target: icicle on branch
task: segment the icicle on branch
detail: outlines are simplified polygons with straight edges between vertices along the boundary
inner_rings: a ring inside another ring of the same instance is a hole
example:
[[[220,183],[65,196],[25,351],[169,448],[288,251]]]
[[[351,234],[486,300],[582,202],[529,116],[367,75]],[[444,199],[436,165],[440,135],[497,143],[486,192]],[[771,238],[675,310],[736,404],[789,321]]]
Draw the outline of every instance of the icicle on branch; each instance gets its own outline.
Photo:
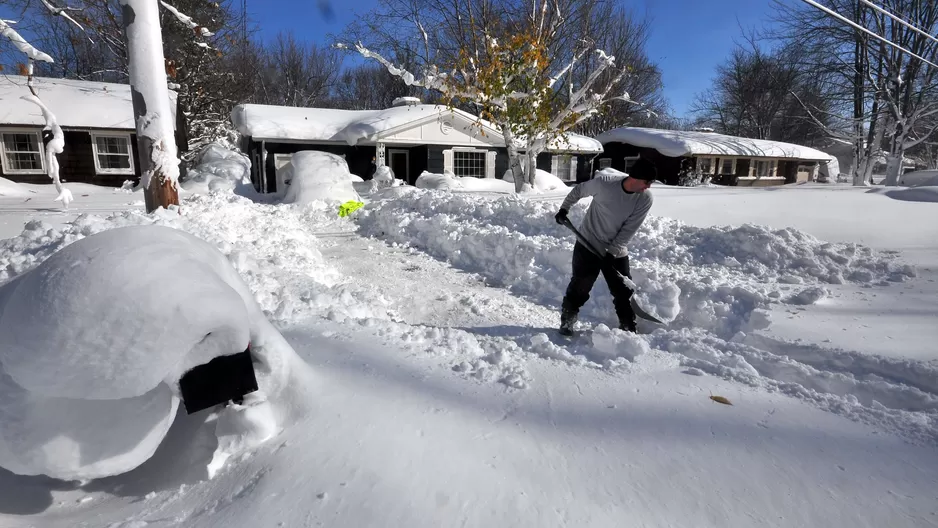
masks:
[[[31,60],[38,60],[50,63],[54,63],[52,57],[36,48],[27,41],[16,31],[12,28],[11,24],[15,24],[15,21],[5,20],[0,19],[0,34],[9,39],[17,49],[24,53]]]
[[[48,0],[41,0],[42,4],[55,16],[60,16],[75,25],[80,30],[84,32],[85,31],[83,27],[66,12],[68,11],[78,11],[78,8],[70,8],[66,7],[60,8],[55,6]]]
[[[160,4],[177,18],[182,23],[188,26],[198,34],[203,37],[209,37],[215,34],[206,28],[198,24],[189,16],[181,12],[164,0],[160,0]]]

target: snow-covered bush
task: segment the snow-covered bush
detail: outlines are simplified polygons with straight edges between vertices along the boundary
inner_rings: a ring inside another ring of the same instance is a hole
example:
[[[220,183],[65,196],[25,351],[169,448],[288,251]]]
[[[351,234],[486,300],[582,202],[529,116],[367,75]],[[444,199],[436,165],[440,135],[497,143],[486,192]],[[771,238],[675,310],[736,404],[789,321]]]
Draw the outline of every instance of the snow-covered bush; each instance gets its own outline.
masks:
[[[152,455],[169,429],[180,402],[179,378],[187,371],[216,357],[244,351],[250,342],[259,389],[247,397],[248,407],[226,408],[218,419],[241,424],[244,436],[261,442],[277,430],[280,410],[276,408],[294,364],[301,361],[265,317],[252,294],[225,256],[209,243],[177,229],[148,225],[113,229],[78,240],[57,252],[33,269],[0,286],[0,466],[15,473],[69,479],[91,479],[123,473],[140,465]],[[238,444],[228,433],[224,447]],[[216,452],[216,461],[231,454]]]
[[[256,192],[251,181],[250,173],[251,165],[249,158],[243,154],[227,148],[218,143],[211,143],[202,150],[196,157],[196,163],[188,170],[185,178],[180,180],[180,186],[187,191],[201,193],[206,193],[217,190],[231,190],[242,196],[254,196]]]
[[[286,191],[283,203],[303,205],[316,200],[328,200],[344,202],[352,200],[359,201],[360,197],[353,185],[353,176],[350,172],[346,162],[340,155],[318,151],[301,151],[293,154],[291,160],[286,169],[291,171],[292,180]]]
[[[534,185],[535,190],[541,192],[562,189],[566,188],[567,186],[565,182],[554,175],[541,169],[536,169]],[[513,173],[510,168],[502,175],[502,180],[514,184]]]

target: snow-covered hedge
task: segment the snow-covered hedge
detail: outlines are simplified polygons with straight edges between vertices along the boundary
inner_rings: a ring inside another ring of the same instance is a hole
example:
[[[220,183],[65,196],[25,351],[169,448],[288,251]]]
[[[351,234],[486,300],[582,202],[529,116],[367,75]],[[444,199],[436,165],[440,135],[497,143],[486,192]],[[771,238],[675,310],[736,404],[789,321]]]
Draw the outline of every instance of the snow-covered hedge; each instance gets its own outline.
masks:
[[[187,172],[186,177],[180,180],[180,186],[187,191],[201,193],[206,193],[217,190],[231,190],[242,196],[254,196],[256,192],[252,184],[250,175],[251,163],[248,157],[243,154],[227,148],[219,143],[211,143],[202,150],[196,158],[196,162]]]

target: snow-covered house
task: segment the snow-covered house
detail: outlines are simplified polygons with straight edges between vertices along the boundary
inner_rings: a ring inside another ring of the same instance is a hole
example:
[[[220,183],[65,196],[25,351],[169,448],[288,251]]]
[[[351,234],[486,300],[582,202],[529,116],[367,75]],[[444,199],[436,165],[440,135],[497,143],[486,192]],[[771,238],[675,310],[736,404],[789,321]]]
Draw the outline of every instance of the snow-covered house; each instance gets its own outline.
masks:
[[[64,133],[65,144],[63,152],[58,156],[62,181],[120,186],[124,180],[139,181],[140,170],[130,86],[122,84],[34,77],[34,85],[40,98],[56,117]],[[14,181],[28,183],[50,183],[44,145],[52,135],[43,131],[45,121],[38,106],[21,98],[30,93],[25,76],[6,75],[0,78],[0,176]],[[178,111],[176,93],[170,92],[177,146],[182,153],[187,144],[184,112]]]
[[[808,147],[783,142],[737,137],[705,131],[685,131],[630,127],[621,127],[600,134],[597,138],[603,145],[604,153],[595,159],[595,170],[609,167],[627,172],[628,165],[641,156],[656,163],[660,180],[668,184],[678,184],[681,175],[698,171],[714,183],[743,186],[761,186],[800,182],[816,179],[820,164],[825,164],[834,159],[830,154]]]
[[[251,157],[252,179],[259,192],[276,192],[283,189],[285,174],[279,170],[289,162],[293,153],[305,150],[325,151],[343,156],[353,174],[370,179],[373,162],[390,167],[396,177],[413,185],[422,172],[443,173],[446,169],[458,176],[471,176],[483,178],[501,178],[508,169],[508,155],[502,135],[493,125],[467,112],[440,105],[420,104],[419,100],[409,97],[396,99],[390,108],[378,110],[346,110],[243,104],[232,109],[232,122],[242,137],[241,150]],[[571,136],[570,140],[553,142],[550,151],[538,156],[537,167],[552,172],[568,182],[589,178],[589,158],[602,151],[598,141],[580,136]]]

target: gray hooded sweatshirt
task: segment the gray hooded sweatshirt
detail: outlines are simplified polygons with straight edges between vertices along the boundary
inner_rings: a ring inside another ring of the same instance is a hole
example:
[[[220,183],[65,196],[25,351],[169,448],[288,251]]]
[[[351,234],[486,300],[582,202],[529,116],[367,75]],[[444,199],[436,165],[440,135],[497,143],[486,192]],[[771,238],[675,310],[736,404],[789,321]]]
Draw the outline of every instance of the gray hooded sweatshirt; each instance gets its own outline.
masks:
[[[626,193],[621,184],[626,177],[601,174],[589,180],[573,187],[560,207],[569,211],[571,206],[584,197],[593,196],[593,200],[579,229],[582,235],[602,254],[607,252],[617,258],[628,256],[627,245],[642,224],[653,203],[653,197],[649,189],[639,193]]]

